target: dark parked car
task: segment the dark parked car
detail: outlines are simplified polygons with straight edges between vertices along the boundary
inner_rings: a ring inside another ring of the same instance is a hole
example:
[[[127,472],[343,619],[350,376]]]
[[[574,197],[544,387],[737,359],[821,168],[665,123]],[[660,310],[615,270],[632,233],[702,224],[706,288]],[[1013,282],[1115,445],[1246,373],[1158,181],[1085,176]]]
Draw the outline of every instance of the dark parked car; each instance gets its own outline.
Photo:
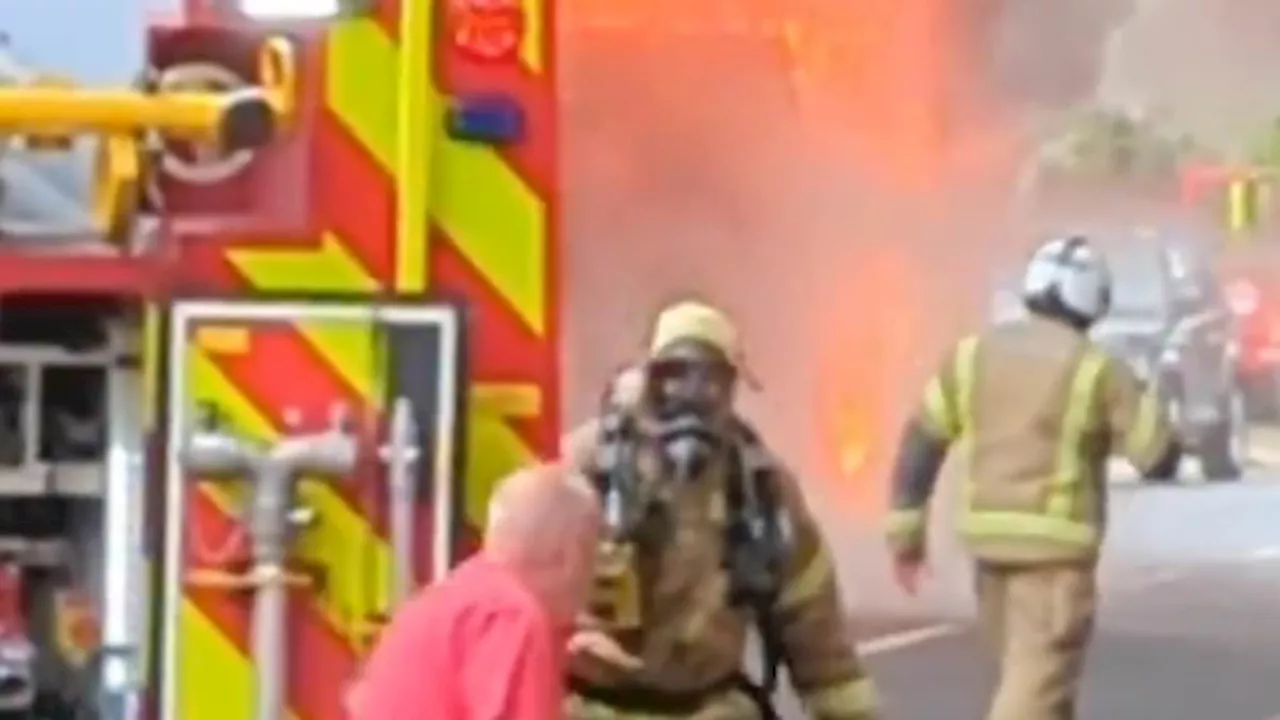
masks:
[[[1094,339],[1116,355],[1129,361],[1143,378],[1157,387],[1189,453],[1200,458],[1205,475],[1212,480],[1239,479],[1248,454],[1248,425],[1245,408],[1245,397],[1237,372],[1239,347],[1235,320],[1210,263],[1196,248],[1159,237],[1139,234],[1103,247],[1115,277],[1111,313],[1093,329]]]

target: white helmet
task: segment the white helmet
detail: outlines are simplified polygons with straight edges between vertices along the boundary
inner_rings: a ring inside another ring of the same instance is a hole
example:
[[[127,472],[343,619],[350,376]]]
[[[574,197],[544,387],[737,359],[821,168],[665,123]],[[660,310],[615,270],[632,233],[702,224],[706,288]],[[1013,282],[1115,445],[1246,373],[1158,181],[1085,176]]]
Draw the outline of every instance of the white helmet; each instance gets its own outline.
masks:
[[[1072,320],[1088,325],[1094,323],[1107,313],[1110,305],[1112,280],[1110,272],[1100,253],[1092,248],[1084,236],[1075,235],[1055,238],[1041,246],[1033,255],[1025,272],[1022,291],[1024,302],[1034,310],[1065,313]]]

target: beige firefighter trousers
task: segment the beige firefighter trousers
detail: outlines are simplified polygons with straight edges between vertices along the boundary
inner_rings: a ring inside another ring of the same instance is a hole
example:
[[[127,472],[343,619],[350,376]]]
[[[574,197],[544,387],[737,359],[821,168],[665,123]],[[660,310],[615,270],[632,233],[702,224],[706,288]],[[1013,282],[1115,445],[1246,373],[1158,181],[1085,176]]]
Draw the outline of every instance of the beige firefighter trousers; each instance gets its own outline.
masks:
[[[757,720],[760,716],[756,707],[746,695],[737,691],[727,691],[710,697],[700,710],[691,715],[677,715],[625,712],[572,694],[565,700],[563,720]]]
[[[1096,567],[1093,563],[1015,566],[979,562],[976,571],[977,597],[981,621],[998,658],[998,682],[986,720],[1075,720],[1075,704],[1086,652],[1092,636],[1096,607]]]

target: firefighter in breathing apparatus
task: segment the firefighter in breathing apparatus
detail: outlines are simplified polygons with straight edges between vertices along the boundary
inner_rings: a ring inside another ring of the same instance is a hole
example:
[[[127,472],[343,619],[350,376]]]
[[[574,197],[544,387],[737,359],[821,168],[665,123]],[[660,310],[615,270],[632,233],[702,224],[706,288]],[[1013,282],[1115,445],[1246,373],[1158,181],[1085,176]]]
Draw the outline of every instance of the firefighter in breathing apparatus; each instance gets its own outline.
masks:
[[[1181,452],[1154,389],[1145,389],[1129,367],[1109,357],[1086,337],[1089,327],[1109,311],[1111,276],[1102,258],[1082,236],[1053,239],[1034,253],[1024,276],[1023,298],[1030,315],[1024,320],[999,326],[960,341],[928,384],[922,404],[904,432],[894,473],[888,538],[899,584],[913,594],[925,557],[926,511],[948,448],[959,443],[965,454],[959,533],[976,559],[976,591],[981,620],[999,657],[999,679],[987,720],[1072,720],[1084,656],[1091,639],[1096,607],[1096,569],[1105,528],[1107,499],[1106,460],[1114,448],[1147,477],[1165,477],[1175,468]]]
[[[871,683],[860,666],[847,624],[831,558],[793,478],[768,453],[757,434],[733,412],[733,398],[741,369],[736,329],[719,310],[690,301],[670,307],[660,315],[653,333],[650,358],[615,379],[599,418],[575,431],[566,441],[565,455],[595,484],[604,502],[607,530],[599,550],[595,596],[583,627],[605,639],[615,652],[577,652],[571,659],[566,716],[569,720],[683,718],[702,720],[770,720],[777,717],[771,705],[777,667],[783,663],[810,716],[818,720],[871,720],[877,716]],[[750,680],[742,668],[752,626],[762,638],[762,681]]]

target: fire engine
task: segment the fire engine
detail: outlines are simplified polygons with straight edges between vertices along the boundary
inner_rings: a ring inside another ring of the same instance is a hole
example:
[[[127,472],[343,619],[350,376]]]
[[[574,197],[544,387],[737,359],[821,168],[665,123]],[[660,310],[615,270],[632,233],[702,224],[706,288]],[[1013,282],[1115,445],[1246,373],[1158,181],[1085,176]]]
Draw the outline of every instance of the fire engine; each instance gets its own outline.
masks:
[[[383,621],[410,589],[439,577],[470,548],[492,483],[517,465],[555,450],[557,249],[550,14],[543,0],[188,0],[160,15],[143,0],[49,0],[0,8],[0,135],[0,689],[0,712],[19,716],[173,720],[330,720],[343,716],[343,693]]]

